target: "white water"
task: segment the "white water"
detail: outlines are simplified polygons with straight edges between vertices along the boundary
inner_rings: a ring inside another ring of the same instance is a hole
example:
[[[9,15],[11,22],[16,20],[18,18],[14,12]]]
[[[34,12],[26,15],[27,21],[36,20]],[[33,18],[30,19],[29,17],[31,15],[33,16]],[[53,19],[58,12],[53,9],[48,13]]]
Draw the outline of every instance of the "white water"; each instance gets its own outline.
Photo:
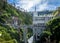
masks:
[[[33,36],[32,36],[28,39],[28,43],[33,43]]]

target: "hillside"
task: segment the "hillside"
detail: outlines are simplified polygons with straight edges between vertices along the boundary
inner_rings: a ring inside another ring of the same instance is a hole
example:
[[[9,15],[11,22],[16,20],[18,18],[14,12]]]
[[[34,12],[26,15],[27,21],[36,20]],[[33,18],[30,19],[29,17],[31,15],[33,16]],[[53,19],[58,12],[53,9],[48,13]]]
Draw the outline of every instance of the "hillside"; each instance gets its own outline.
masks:
[[[23,34],[22,34],[23,33],[22,30],[20,30],[20,35],[17,30],[12,27],[11,27],[7,25],[4,25],[6,23],[6,21],[9,23],[8,21],[9,20],[9,21],[12,20],[12,16],[17,16],[21,22],[21,24],[25,24],[28,25],[32,23],[32,18],[31,15],[29,15],[29,13],[26,12],[22,12],[21,10],[19,10],[9,4],[3,1],[3,0],[0,0],[0,43],[20,43],[21,42],[22,43],[22,40],[20,41],[20,39],[22,39]],[[2,25],[2,24],[4,24]],[[21,36],[20,36],[21,35]],[[21,38],[20,38],[21,37]]]
[[[0,10],[0,16],[4,16],[5,17],[5,16],[9,18],[9,17],[14,16],[18,16],[18,17],[22,22],[24,24],[31,24],[31,15],[28,14],[30,13],[20,11],[14,7],[8,4],[3,4],[1,1],[0,3],[0,7],[1,5]],[[6,18],[4,18],[4,19],[5,19]],[[27,23],[27,21],[28,21],[28,22]]]

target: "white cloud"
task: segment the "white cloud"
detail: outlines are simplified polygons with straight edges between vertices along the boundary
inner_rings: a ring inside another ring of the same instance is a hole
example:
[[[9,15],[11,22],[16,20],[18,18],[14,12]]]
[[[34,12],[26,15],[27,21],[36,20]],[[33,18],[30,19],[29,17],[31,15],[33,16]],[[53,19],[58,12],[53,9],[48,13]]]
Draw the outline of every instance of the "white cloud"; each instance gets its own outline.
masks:
[[[47,9],[52,10],[56,8],[56,6],[47,4],[50,2],[47,0],[21,0],[17,3],[20,3],[16,5],[18,6],[19,4],[20,8],[22,8],[28,11],[33,11],[35,9],[33,8],[36,4],[37,5],[37,9],[38,11],[42,11]]]
[[[37,11],[42,11],[46,9],[48,5],[47,2],[46,3],[39,5]]]
[[[30,9],[33,5],[33,2],[31,0],[29,3],[29,0],[27,4],[27,2],[23,3],[23,5],[21,5],[21,8],[24,8],[26,10]]]
[[[43,0],[22,0],[18,2],[20,3],[16,5],[18,6],[19,4],[20,8],[22,8],[29,11],[29,9],[30,9],[34,6],[41,2]]]
[[[51,4],[47,4],[50,2],[46,0],[41,3],[43,4],[39,4],[37,11],[49,10],[53,10],[56,9],[56,6]]]
[[[48,10],[52,10],[56,9],[57,6],[53,5],[47,5],[46,9]]]

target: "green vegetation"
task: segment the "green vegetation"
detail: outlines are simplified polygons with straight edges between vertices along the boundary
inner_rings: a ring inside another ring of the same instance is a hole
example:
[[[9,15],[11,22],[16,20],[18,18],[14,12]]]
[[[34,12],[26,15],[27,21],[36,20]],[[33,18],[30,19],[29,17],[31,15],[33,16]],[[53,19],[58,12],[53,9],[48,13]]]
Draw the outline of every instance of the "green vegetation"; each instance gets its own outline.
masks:
[[[12,43],[17,43],[19,40],[19,36],[18,31],[14,30],[16,29],[11,28],[8,26],[9,27],[5,26],[0,26],[0,35],[1,33],[0,38],[0,43],[9,43],[7,42]]]
[[[48,23],[48,29],[49,27],[51,34],[52,32],[51,39],[52,40],[56,40],[58,41],[55,43],[58,43],[59,40],[60,42],[60,17],[58,18],[56,18],[52,20]]]
[[[31,15],[29,15],[29,13],[26,12],[23,12],[15,8],[15,7],[14,7],[9,4],[3,1],[3,0],[0,0],[0,43],[20,43],[21,42],[22,43],[22,40],[20,41],[20,39],[22,39],[23,34],[22,34],[23,33],[21,29],[20,32],[18,33],[17,29],[14,29],[14,28],[7,25],[1,25],[6,23],[6,21],[9,23],[8,21],[12,21],[11,17],[12,18],[12,16],[17,16],[21,22],[21,24],[25,24],[28,25],[32,23],[32,16]],[[20,36],[20,35],[22,35]],[[20,34],[19,34],[20,33]],[[21,37],[21,38],[20,38]]]
[[[60,39],[60,15],[59,17],[60,11],[60,7],[59,9],[53,12],[53,13],[55,17],[48,22],[47,25],[47,29],[44,31],[43,32],[40,37],[40,42],[43,43],[43,42],[47,42],[51,43],[52,41],[52,43],[56,42],[54,43],[59,43]],[[58,12],[58,13],[57,14],[57,12]],[[50,42],[49,41],[50,39]]]
[[[3,25],[7,22],[10,23],[8,22],[12,21],[12,16],[17,16],[18,18],[21,22],[21,24],[26,24],[27,25],[32,24],[32,17],[29,13],[25,12],[21,12],[23,11],[17,9],[11,5],[2,0],[0,0],[0,43],[23,43],[23,38],[22,40],[23,36],[23,30],[21,28],[19,31],[21,32],[16,31],[18,30],[16,29],[14,27],[7,25]],[[49,41],[47,40],[48,38],[51,42],[56,40],[56,43],[59,43],[60,40],[60,16],[57,14],[60,14],[60,8],[57,8],[59,9],[55,11],[52,13],[56,16],[54,17],[59,16],[59,17],[55,18],[54,18],[47,23],[47,29],[44,31],[43,32],[41,35],[42,36],[38,38],[40,38],[40,42],[44,42],[43,41],[45,42],[46,40]],[[31,29],[28,29],[27,38],[30,38],[32,34],[31,35],[32,31]],[[21,39],[21,40],[20,41],[20,39]]]
[[[28,25],[32,23],[32,18],[31,15],[29,15],[29,13],[26,12],[23,12],[19,10],[14,7],[6,3],[6,5],[2,1],[0,1],[0,16],[4,16],[5,18],[2,18],[5,19],[6,18],[7,20],[9,17],[11,17],[11,16],[18,16],[19,19],[19,18],[22,24],[26,24]],[[5,6],[4,5],[5,5]],[[5,8],[4,8],[5,7]]]

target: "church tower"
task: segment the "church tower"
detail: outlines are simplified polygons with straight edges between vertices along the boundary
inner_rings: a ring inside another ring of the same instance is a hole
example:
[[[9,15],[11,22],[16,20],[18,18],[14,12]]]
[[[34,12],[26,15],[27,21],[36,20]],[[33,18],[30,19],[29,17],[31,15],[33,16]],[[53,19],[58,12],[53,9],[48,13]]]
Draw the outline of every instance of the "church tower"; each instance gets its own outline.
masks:
[[[38,16],[38,14],[36,9],[36,5],[35,7],[35,11],[33,13],[33,24],[35,24],[35,19],[37,18],[34,18]]]

